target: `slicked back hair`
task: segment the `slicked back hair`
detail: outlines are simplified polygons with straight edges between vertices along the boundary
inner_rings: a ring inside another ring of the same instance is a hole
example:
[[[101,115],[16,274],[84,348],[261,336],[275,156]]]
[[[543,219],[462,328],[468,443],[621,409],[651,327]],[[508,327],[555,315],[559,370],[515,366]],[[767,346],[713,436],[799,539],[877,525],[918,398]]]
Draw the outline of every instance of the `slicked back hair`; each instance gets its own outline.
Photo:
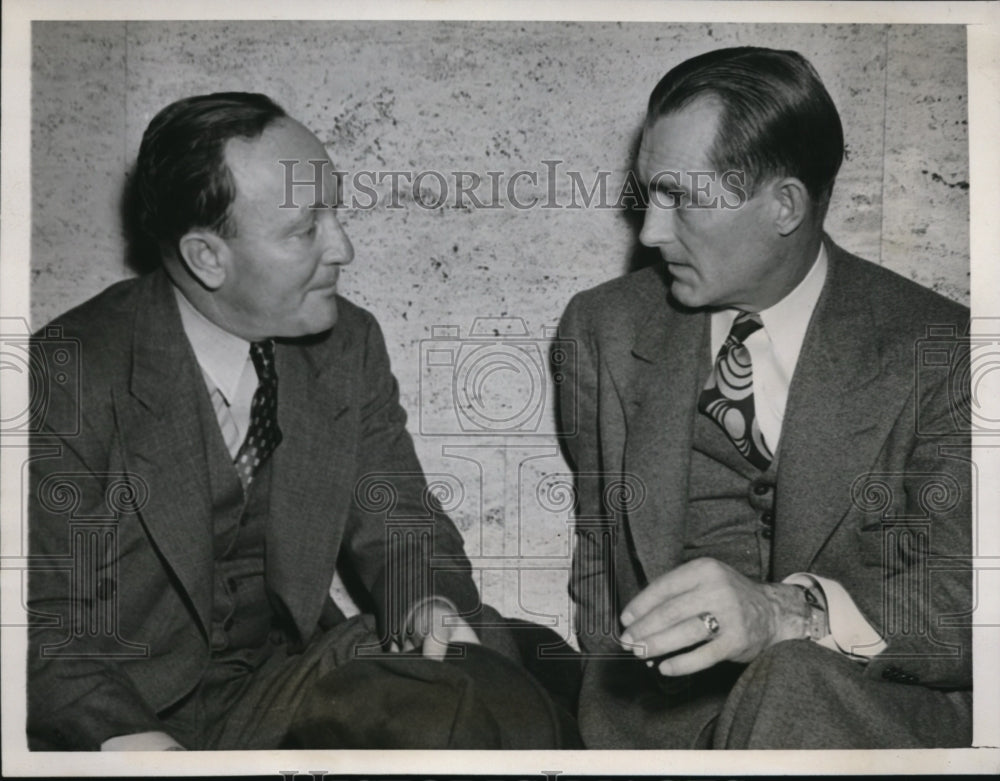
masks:
[[[802,180],[815,204],[826,204],[843,158],[844,143],[841,121],[834,103],[811,64],[798,52],[752,47],[736,47],[716,50],[691,58],[669,71],[654,88],[649,101],[646,120],[647,129],[659,118],[684,108],[699,99],[714,99],[721,107],[720,119],[709,159],[718,172],[743,171],[747,194],[752,196],[757,185],[772,178],[792,176]]]
[[[230,217],[230,207],[236,195],[235,183],[225,159],[225,144],[232,138],[253,139],[259,137],[269,124],[286,116],[285,111],[266,95],[256,93],[224,92],[190,97],[175,102],[160,111],[149,124],[141,142],[134,173],[134,190],[139,228],[149,240],[175,248],[178,241],[189,230],[198,228],[211,230],[228,239],[235,235],[235,226]]]

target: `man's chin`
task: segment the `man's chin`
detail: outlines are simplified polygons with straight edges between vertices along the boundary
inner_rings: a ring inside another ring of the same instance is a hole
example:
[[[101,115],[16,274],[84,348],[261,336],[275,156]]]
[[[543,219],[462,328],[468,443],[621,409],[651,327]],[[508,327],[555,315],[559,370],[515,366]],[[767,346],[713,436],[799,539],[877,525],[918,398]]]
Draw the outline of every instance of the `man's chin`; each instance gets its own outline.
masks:
[[[331,330],[336,324],[338,320],[338,312],[335,301],[330,301],[324,312],[307,317],[301,319],[278,336],[288,339],[306,338],[323,334]]]
[[[306,336],[315,335],[327,332],[335,326],[339,318],[339,314],[335,304],[331,302],[332,306],[332,311],[328,312],[324,317],[319,317],[311,320],[306,331],[301,335]]]
[[[672,281],[670,287],[671,294],[675,301],[688,308],[699,308],[705,306],[704,296],[701,295],[699,290],[686,283],[680,282],[675,277]]]

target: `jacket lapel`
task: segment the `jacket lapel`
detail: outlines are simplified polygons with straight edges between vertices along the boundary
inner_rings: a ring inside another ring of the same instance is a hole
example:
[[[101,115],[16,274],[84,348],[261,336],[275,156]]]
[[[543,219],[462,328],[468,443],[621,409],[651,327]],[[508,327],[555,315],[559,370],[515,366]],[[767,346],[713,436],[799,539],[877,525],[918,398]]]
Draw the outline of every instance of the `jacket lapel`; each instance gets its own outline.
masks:
[[[198,411],[199,393],[205,393],[204,382],[183,329],[171,285],[164,272],[158,270],[149,277],[134,323],[132,346],[132,366],[129,392],[115,394],[114,404],[126,467],[131,479],[143,484],[149,497],[138,513],[151,539],[187,591],[205,630],[209,628],[212,580],[211,505],[205,444]]]
[[[618,385],[629,389],[630,396],[625,399],[627,436],[623,471],[639,476],[646,491],[646,501],[631,513],[629,527],[636,555],[641,563],[647,582],[680,563],[685,531],[684,523],[694,416],[702,377],[707,370],[708,332],[709,318],[703,314],[679,314],[662,298],[651,307],[649,319],[635,341],[632,350],[634,374],[630,382]]]
[[[304,640],[308,639],[316,623],[335,570],[337,556],[354,489],[359,418],[352,406],[354,402],[353,369],[345,358],[346,335],[335,327],[326,339],[314,345],[279,344],[276,359],[279,382],[278,421],[284,438],[273,456],[269,525],[267,531],[267,580],[289,610]]]
[[[851,484],[871,467],[906,397],[898,389],[905,363],[899,357],[883,355],[869,295],[850,268],[854,261],[827,239],[829,262],[828,276],[805,337],[790,389],[783,429],[778,469],[773,577],[778,581],[794,571],[808,569],[816,554],[851,507]]]

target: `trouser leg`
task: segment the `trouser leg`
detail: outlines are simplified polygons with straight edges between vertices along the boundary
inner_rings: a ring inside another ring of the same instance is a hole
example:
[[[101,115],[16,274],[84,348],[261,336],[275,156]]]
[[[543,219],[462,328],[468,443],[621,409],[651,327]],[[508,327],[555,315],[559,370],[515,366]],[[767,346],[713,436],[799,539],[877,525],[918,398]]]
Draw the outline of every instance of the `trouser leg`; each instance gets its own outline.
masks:
[[[781,642],[767,650],[744,671],[731,692],[720,715],[714,737],[714,748],[860,749],[970,746],[972,725],[971,691],[945,692],[920,686],[901,684],[868,677],[859,663],[806,640]]]
[[[697,674],[669,679],[634,658],[619,659],[591,659],[585,666],[578,713],[580,732],[588,749],[702,749],[710,747],[712,728],[728,694],[743,666],[724,663]]]

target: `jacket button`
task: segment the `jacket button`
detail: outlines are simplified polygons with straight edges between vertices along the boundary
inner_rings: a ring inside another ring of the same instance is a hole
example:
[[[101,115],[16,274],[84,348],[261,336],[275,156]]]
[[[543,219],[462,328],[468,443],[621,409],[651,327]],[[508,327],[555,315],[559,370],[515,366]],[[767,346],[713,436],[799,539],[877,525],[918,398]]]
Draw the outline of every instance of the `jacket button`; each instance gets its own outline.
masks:
[[[761,496],[767,494],[770,490],[770,485],[763,483],[758,483],[753,486],[753,491],[756,495]]]
[[[898,667],[890,666],[882,670],[881,677],[884,679],[893,681],[897,681],[902,671]]]

